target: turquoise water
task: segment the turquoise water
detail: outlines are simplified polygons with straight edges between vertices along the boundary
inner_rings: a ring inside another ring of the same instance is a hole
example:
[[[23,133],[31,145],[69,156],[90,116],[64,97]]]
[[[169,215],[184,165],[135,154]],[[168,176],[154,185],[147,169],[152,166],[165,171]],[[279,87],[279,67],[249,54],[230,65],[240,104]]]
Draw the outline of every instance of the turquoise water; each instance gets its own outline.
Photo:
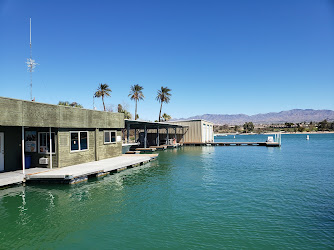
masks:
[[[26,248],[31,249],[118,249],[122,248],[141,249],[191,249],[195,248],[216,249],[334,249],[334,135],[310,135],[310,140],[306,142],[305,135],[282,135],[282,148],[250,147],[187,147],[160,152],[158,160],[138,168],[127,170],[121,173],[74,186],[60,185],[32,185],[0,190],[0,249]],[[242,136],[241,141],[265,141],[266,135]]]

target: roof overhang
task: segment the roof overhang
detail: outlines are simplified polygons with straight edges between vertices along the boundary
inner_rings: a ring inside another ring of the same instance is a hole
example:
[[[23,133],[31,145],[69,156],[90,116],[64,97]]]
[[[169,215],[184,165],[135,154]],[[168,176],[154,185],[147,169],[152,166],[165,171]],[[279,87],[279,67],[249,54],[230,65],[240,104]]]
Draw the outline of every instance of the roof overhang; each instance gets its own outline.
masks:
[[[130,126],[130,129],[145,129],[146,126],[146,129],[150,129],[167,128],[183,128],[188,127],[188,126],[176,124],[165,122],[153,122],[145,121],[131,120],[125,119],[125,127]]]

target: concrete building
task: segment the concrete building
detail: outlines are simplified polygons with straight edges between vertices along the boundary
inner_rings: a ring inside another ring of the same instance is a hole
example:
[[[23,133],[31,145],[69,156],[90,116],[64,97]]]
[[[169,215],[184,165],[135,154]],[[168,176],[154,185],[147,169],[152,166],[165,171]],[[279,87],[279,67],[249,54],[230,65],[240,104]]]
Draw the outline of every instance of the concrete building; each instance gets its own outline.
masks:
[[[168,123],[177,124],[183,126],[187,126],[187,128],[183,137],[183,142],[186,143],[193,142],[202,143],[213,142],[214,140],[213,126],[214,124],[208,121],[207,121],[199,119],[197,120],[191,120],[173,121]]]
[[[21,169],[25,166],[38,167],[62,167],[119,156],[122,154],[122,133],[121,131],[124,127],[124,114],[120,113],[114,113],[92,110],[40,103],[15,99],[0,97],[0,172],[5,171],[9,171]]]

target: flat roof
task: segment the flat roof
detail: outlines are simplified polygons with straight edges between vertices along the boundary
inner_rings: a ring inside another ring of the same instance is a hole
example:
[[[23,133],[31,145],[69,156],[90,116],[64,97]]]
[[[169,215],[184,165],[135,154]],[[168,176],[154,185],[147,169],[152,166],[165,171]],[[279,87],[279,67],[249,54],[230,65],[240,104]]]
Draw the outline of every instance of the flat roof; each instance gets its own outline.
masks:
[[[171,123],[184,122],[189,122],[202,121],[206,123],[214,124],[215,123],[202,119],[186,119],[184,120],[180,120],[170,121]]]
[[[189,126],[176,124],[165,122],[155,122],[145,121],[133,120],[125,119],[125,126],[126,128],[128,124],[130,125],[130,129],[144,129],[145,125],[147,129],[168,128],[182,128],[187,127]]]

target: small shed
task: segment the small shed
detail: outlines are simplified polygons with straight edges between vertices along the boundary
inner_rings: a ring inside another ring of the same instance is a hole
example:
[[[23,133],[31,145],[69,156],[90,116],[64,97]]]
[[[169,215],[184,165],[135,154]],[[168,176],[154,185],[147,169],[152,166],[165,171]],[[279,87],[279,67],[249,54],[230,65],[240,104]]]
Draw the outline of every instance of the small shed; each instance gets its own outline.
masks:
[[[184,142],[187,143],[191,142],[204,143],[213,142],[214,140],[213,126],[214,124],[208,121],[202,120],[203,119],[198,119],[196,120],[188,120],[172,121],[168,123],[170,123],[177,124],[183,126],[187,126],[188,128],[184,135]]]

